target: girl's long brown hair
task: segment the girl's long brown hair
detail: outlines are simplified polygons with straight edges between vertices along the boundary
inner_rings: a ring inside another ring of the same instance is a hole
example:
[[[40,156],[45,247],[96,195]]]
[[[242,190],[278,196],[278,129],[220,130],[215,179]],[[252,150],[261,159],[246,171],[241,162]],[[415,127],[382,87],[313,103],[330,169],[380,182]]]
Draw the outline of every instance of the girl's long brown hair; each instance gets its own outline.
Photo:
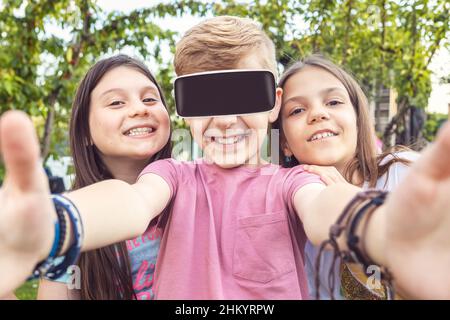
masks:
[[[354,157],[347,165],[344,174],[344,178],[352,184],[356,172],[364,180],[357,183],[367,182],[369,187],[375,187],[378,179],[388,172],[389,167],[396,162],[400,162],[404,164],[410,164],[409,160],[399,158],[395,153],[399,151],[411,150],[402,146],[398,146],[390,149],[380,154],[377,154],[375,142],[375,132],[369,116],[369,106],[367,98],[360,86],[354,78],[342,68],[336,65],[321,55],[311,55],[303,60],[295,63],[286,70],[280,79],[278,86],[283,89],[289,78],[308,66],[320,68],[328,72],[337,78],[345,87],[348,93],[356,114],[357,138],[357,145]],[[299,164],[298,160],[294,158],[288,162],[285,159],[283,152],[280,147],[280,157],[283,166],[288,167],[292,167]],[[280,130],[280,135],[281,139],[285,139],[283,132],[282,125],[281,114],[272,127]],[[388,156],[392,157],[388,161],[382,162]]]
[[[75,172],[75,177],[73,189],[78,189],[103,180],[114,178],[99,156],[99,152],[95,145],[91,145],[91,137],[89,125],[90,97],[92,92],[104,75],[109,71],[120,66],[129,67],[147,76],[157,87],[163,103],[166,107],[163,92],[148,68],[141,62],[125,55],[117,55],[98,62],[90,69],[81,82],[77,90],[73,104],[70,125],[70,145]],[[112,245],[83,253],[80,258],[78,263],[81,270],[81,283],[80,298],[84,300],[105,299],[134,299],[135,295],[132,284],[132,278],[129,258],[126,243],[122,242]],[[158,159],[167,158],[171,156],[170,138],[165,146],[149,160],[149,163]]]

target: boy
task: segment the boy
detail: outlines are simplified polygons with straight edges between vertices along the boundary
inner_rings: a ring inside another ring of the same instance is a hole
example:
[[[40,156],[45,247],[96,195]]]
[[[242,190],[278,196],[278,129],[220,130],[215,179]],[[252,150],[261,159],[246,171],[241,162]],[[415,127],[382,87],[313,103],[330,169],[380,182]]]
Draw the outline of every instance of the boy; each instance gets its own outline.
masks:
[[[85,227],[84,251],[134,237],[144,232],[152,218],[159,217],[163,233],[155,280],[156,297],[162,299],[308,299],[303,262],[303,245],[307,235],[313,243],[318,244],[327,239],[330,227],[359,189],[344,183],[325,188],[317,177],[306,173],[299,167],[289,170],[265,163],[260,156],[260,149],[268,124],[277,118],[281,100],[281,90],[277,89],[275,106],[269,113],[235,116],[193,118],[188,120],[193,137],[204,151],[205,161],[183,163],[172,160],[157,161],[148,166],[133,186],[113,179],[67,194],[80,211]],[[369,221],[365,238],[367,253],[375,262],[390,268],[400,288],[408,295],[421,294],[425,297],[448,297],[450,279],[447,271],[450,266],[449,248],[450,204],[445,194],[450,182],[450,171],[446,165],[450,157],[449,127],[447,126],[435,147],[431,148],[416,165],[402,187],[402,194],[395,193],[385,205],[376,210]],[[52,243],[54,211],[40,171],[36,169],[37,148],[30,125],[19,115],[13,113],[2,119],[1,138],[9,177],[1,193],[0,232],[0,295],[16,286],[29,274],[36,263],[48,256]],[[175,63],[178,76],[196,72],[227,69],[268,69],[276,73],[273,45],[259,28],[249,20],[231,17],[218,17],[206,21],[190,30],[178,44]],[[427,279],[418,277],[424,267],[432,267],[434,272],[427,272]],[[21,208],[11,207],[10,202],[20,199]],[[345,248],[346,240],[344,235],[339,238],[340,247]],[[14,139],[7,135],[10,129],[19,133]],[[67,236],[63,252],[73,240]],[[427,184],[436,190],[434,194],[428,193]],[[404,224],[408,216],[415,223]],[[430,289],[417,291],[417,285]],[[16,149],[27,150],[21,155]],[[413,262],[407,270],[402,267]],[[426,220],[421,216],[426,212]]]

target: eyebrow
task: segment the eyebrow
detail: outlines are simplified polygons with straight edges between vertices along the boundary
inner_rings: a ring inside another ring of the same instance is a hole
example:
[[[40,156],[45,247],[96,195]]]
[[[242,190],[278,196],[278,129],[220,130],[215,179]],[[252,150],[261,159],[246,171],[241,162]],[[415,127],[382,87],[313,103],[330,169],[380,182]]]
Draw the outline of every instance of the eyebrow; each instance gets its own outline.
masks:
[[[346,92],[343,88],[339,87],[332,87],[324,89],[319,92],[320,95],[325,95],[331,92],[336,91]],[[283,104],[285,104],[291,101],[293,101],[300,100],[304,98],[303,96],[294,96],[283,102]]]
[[[109,89],[100,94],[100,97],[103,97],[108,94],[112,92],[124,92],[128,91],[122,88],[112,88],[110,89]],[[160,95],[159,92],[156,87],[150,86],[145,86],[139,91],[142,92],[147,91],[151,91],[155,94],[159,96]]]

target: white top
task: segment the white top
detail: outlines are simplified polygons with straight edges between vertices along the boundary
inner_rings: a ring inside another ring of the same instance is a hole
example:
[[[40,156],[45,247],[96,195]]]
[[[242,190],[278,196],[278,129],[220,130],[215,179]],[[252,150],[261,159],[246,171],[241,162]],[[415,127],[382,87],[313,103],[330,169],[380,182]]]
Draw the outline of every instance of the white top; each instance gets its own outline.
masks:
[[[396,162],[390,166],[388,173],[379,178],[376,184],[375,189],[391,191],[396,187],[405,176],[408,170],[408,166],[399,162]],[[319,248],[307,241],[305,249],[305,262],[308,281],[309,291],[311,299],[315,299],[316,294],[315,283],[315,263]],[[333,260],[333,255],[332,251],[324,251],[322,258],[320,272],[320,298],[324,300],[330,300],[331,298],[329,293],[327,276]],[[341,295],[340,278],[340,260],[337,260],[335,268],[335,290],[334,295],[335,299],[342,300],[345,298]],[[415,162],[420,156],[420,154],[411,151],[395,153],[397,157]],[[393,158],[392,156],[387,156],[382,162],[382,164]],[[365,183],[362,188],[367,190],[368,186],[367,183]]]

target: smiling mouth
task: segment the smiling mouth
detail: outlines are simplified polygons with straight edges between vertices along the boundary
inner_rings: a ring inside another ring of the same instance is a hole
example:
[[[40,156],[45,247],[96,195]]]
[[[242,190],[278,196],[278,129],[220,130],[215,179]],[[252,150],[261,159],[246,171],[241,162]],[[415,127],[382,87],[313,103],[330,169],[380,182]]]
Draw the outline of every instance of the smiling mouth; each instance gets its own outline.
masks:
[[[231,145],[236,144],[242,141],[247,137],[248,137],[248,134],[242,134],[244,135],[239,135],[228,137],[215,137],[217,136],[206,137],[206,139],[210,142],[212,142],[223,145]]]
[[[312,137],[307,140],[309,142],[321,140],[336,136],[338,135],[338,134],[331,132],[324,132],[322,133],[314,134]]]
[[[134,128],[129,130],[124,133],[124,135],[131,137],[135,137],[144,136],[149,134],[155,131],[153,128],[149,127],[143,127],[139,128]]]

